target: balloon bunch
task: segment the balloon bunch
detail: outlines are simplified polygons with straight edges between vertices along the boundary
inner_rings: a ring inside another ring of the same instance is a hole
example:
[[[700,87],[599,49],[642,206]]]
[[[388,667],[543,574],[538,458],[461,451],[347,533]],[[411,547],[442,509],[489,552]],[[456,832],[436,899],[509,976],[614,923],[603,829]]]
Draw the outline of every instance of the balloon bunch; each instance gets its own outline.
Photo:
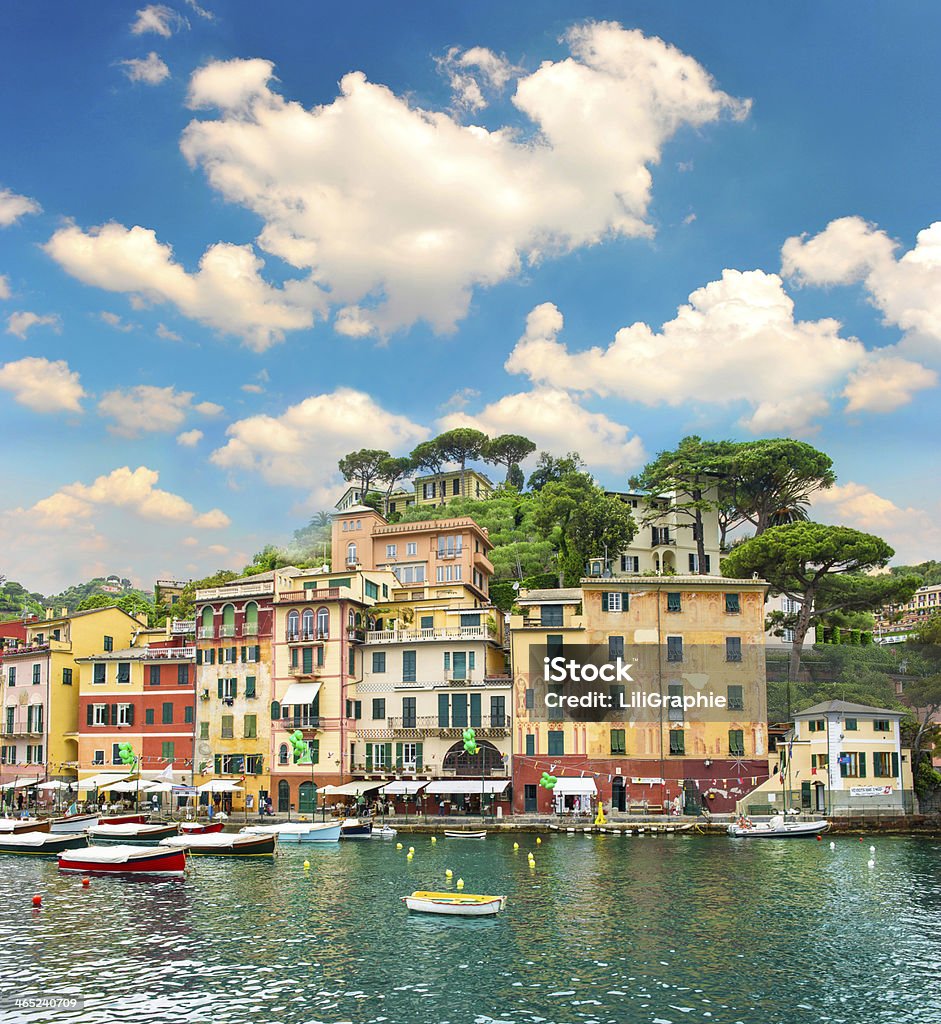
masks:
[[[298,729],[291,733],[288,738],[293,750],[293,757],[294,763],[307,764],[311,763],[310,751],[308,743],[304,740],[302,731]]]
[[[118,745],[118,752],[121,763],[126,766],[130,766],[134,765],[137,759],[132,746],[130,743],[125,742]]]
[[[476,736],[474,728],[468,728],[463,731],[464,750],[473,756],[479,752],[479,748],[476,743]]]
[[[557,785],[558,778],[544,771],[538,784],[551,791]]]

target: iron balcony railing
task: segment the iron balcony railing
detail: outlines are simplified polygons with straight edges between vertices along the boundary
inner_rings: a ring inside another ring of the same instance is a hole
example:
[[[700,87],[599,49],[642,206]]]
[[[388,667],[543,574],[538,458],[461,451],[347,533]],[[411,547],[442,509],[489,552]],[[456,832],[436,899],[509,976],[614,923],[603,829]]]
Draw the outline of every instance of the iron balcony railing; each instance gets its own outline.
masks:
[[[461,626],[412,629],[372,630],[366,634],[367,643],[395,643],[400,642],[407,643],[424,641],[484,639],[488,638],[488,627],[481,625],[476,626]]]
[[[435,730],[462,730],[469,727],[476,729],[509,729],[511,725],[511,719],[509,715],[483,715],[472,720],[469,715],[463,722],[449,718],[448,722],[444,722],[437,716],[391,717],[386,719],[386,727],[391,730],[406,730],[411,729],[424,731]]]

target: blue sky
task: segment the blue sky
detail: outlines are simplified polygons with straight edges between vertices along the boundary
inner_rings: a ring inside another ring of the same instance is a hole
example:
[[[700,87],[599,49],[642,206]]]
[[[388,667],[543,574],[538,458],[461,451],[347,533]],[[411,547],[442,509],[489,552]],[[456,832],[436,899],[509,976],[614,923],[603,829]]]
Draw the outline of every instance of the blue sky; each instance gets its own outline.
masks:
[[[941,90],[934,47],[941,21],[937,5],[620,3],[275,5],[14,4],[2,12],[0,78],[5,110],[0,169],[0,409],[7,443],[0,520],[8,540],[0,572],[47,592],[98,572],[116,572],[148,587],[155,576],[189,577],[242,563],[267,541],[281,541],[337,495],[336,457],[361,445],[406,452],[420,439],[459,423],[531,435],[543,449],[579,449],[603,484],[619,487],[648,457],[691,431],[714,437],[802,436],[833,455],[840,482],[815,504],[818,517],[885,535],[905,561],[938,555],[941,491],[934,434],[941,358],[941,226],[937,227],[940,142],[933,126]]]

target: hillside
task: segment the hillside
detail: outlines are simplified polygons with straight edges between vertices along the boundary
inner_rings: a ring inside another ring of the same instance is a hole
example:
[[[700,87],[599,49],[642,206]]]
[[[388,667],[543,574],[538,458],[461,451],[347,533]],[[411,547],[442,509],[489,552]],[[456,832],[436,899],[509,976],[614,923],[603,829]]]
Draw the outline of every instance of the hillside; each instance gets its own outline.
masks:
[[[19,582],[6,580],[0,588],[0,618],[18,617],[25,612],[43,616],[46,608],[55,608],[57,615],[64,607],[70,612],[77,610],[81,603],[92,597],[103,597],[118,603],[123,599],[130,598],[152,604],[153,595],[130,586],[130,581],[124,578],[115,584],[114,578],[98,577],[83,583],[71,586],[55,595],[43,595],[37,592],[30,592]]]

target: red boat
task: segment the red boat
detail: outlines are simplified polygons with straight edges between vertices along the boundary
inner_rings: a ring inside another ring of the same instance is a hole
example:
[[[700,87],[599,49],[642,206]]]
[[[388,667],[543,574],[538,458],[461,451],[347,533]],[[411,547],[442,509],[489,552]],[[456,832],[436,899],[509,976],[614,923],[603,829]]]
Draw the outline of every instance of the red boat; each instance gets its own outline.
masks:
[[[180,832],[185,835],[197,835],[219,833],[223,831],[225,823],[221,821],[204,823],[198,822],[182,822],[180,825]]]
[[[106,816],[100,817],[98,824],[105,825],[128,824],[146,824],[148,820],[149,815],[145,813],[131,813],[122,815]]]
[[[93,847],[60,853],[57,858],[60,871],[103,874],[141,874],[165,876],[183,876],[186,864],[186,848],[165,849],[150,847],[120,846]]]

